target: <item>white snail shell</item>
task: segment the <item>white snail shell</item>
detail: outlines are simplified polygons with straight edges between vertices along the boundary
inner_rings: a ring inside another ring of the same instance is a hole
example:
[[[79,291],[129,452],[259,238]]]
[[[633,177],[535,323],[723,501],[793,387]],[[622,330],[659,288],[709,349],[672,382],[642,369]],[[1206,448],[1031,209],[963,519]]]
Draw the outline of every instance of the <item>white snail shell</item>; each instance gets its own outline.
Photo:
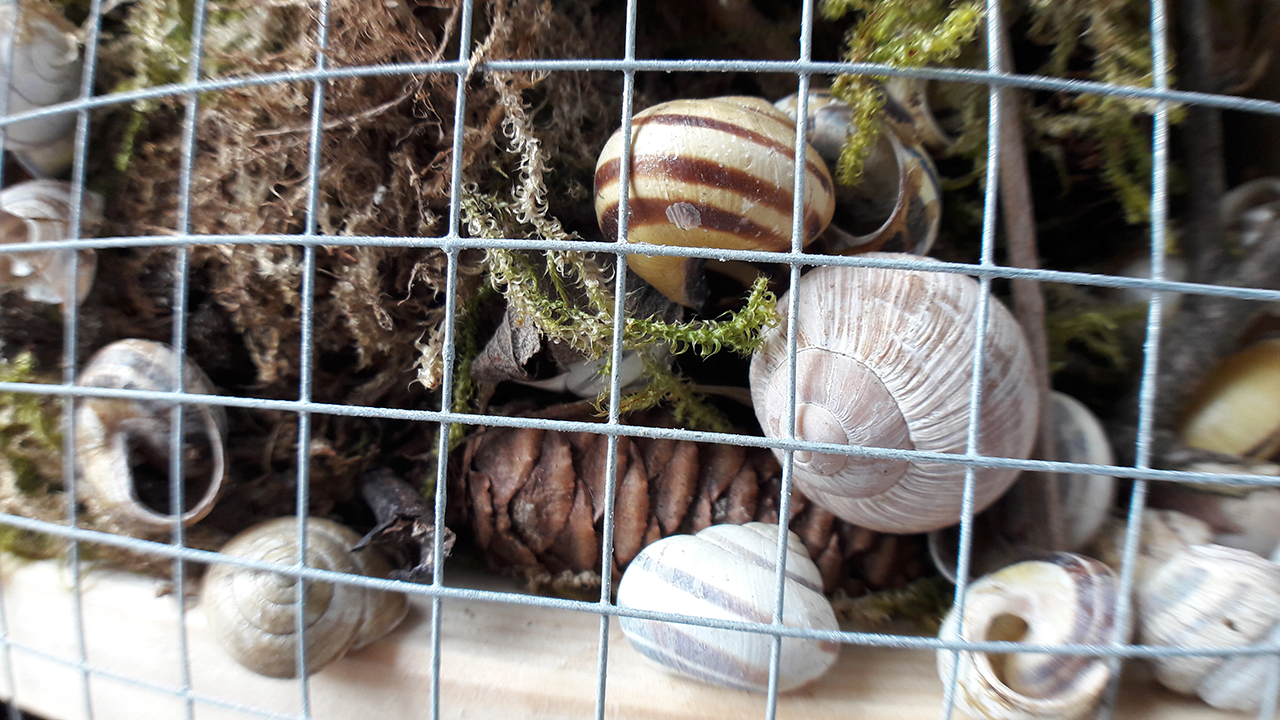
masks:
[[[0,191],[0,244],[18,244],[32,242],[62,241],[70,237],[71,189],[70,183],[48,180],[35,180],[17,184]],[[0,256],[0,288],[21,288],[28,300],[56,304],[65,302],[66,277],[72,257],[70,250],[43,250],[29,253],[7,253]],[[92,249],[80,250],[75,302],[81,303],[90,291],[95,277],[96,255]],[[83,194],[82,227],[88,232],[102,219],[103,200],[100,195],[86,190]]]
[[[895,132],[883,131],[864,164],[862,178],[855,186],[835,185],[836,207],[832,223],[824,233],[834,253],[857,253],[875,251],[906,252],[919,255],[927,254],[937,237],[941,222],[941,180],[935,165],[922,146],[905,143]],[[814,90],[809,93],[808,116],[809,142],[832,169],[836,166],[850,126],[852,111],[848,105],[833,98],[828,90]],[[774,104],[794,120],[797,112],[797,97],[793,94]],[[904,116],[903,122],[912,122],[906,111],[891,104],[885,110],[895,109]]]
[[[71,100],[79,95],[82,72],[82,63],[73,26],[51,7],[36,3],[7,3],[0,7],[0,74],[4,74],[3,65],[12,52],[8,114],[15,115]],[[6,149],[12,151],[33,174],[45,177],[56,174],[70,166],[73,152],[73,136],[77,117],[75,111],[58,115],[28,120],[6,126]]]
[[[744,622],[772,623],[775,594],[777,525],[756,522],[743,525],[715,525],[692,535],[673,535],[645,547],[628,566],[618,587],[618,606]],[[621,627],[634,648],[668,670],[700,680],[761,693],[767,689],[772,642],[770,635],[654,621],[622,616]],[[784,603],[784,624],[788,627],[835,631],[838,626],[832,607],[821,592],[821,576],[796,534],[789,532]],[[787,637],[783,639],[778,689],[791,690],[814,680],[829,669],[838,655],[839,643]]]
[[[1139,589],[1139,640],[1144,644],[1183,647],[1240,647],[1277,638],[1280,633],[1280,566],[1247,551],[1214,545],[1190,546],[1167,561]],[[1224,709],[1257,711],[1266,674],[1275,657],[1258,655],[1228,656],[1175,656],[1152,660],[1157,680],[1174,691],[1198,695],[1210,705]]]
[[[176,520],[169,505],[169,446],[171,405],[159,402],[87,397],[79,400],[76,412],[76,455],[81,496],[95,516],[130,534],[148,534],[171,530]],[[226,417],[221,406],[186,406],[183,417],[184,447],[188,455],[184,463],[186,506],[180,520],[187,526],[208,515],[223,488],[226,466]],[[84,368],[76,384],[83,386],[150,391],[176,391],[175,352],[163,343],[128,338],[111,344],[98,351]],[[184,358],[184,384],[187,393],[211,393],[211,382],[190,359]]]
[[[674,100],[651,107],[633,116],[628,231],[630,242],[705,248],[782,251],[791,249],[795,142],[795,124],[764,99],[748,97]],[[628,266],[670,299],[695,308],[705,300],[706,288],[700,283],[704,261],[673,256],[628,256]],[[617,235],[622,141],[620,130],[607,142],[599,157],[595,175],[595,209],[605,239],[614,239]],[[804,243],[810,242],[829,225],[834,207],[832,180],[820,155],[810,146],[805,157]]]
[[[1087,557],[1066,553],[1055,553],[1043,560],[1021,562],[981,578],[969,587],[965,599],[963,623],[955,609],[945,619],[939,638],[972,642],[1007,640],[1042,646],[1068,644],[1102,644],[1112,641],[1117,579],[1108,567]],[[989,720],[1025,720],[1035,718],[1066,720],[1081,717],[1095,706],[1111,677],[1106,658],[1042,653],[1016,653],[1002,654],[960,651],[956,698],[957,707],[969,716]],[[940,649],[936,655],[939,677],[949,683],[956,653]]]
[[[980,286],[967,276],[931,272],[848,267],[820,267],[801,277],[797,337],[796,438],[801,440],[852,446],[958,453],[966,453],[969,419],[969,398]],[[880,532],[921,533],[957,523],[960,518],[965,468],[958,464],[797,452],[794,456],[795,483],[810,499],[849,522]],[[984,388],[980,417],[979,451],[986,456],[1026,458],[1034,440],[1039,406],[1029,353],[1020,328],[1002,304],[992,298],[985,341]],[[750,373],[752,402],[766,436],[787,437],[787,317],[765,333],[764,343],[752,358]],[[975,509],[986,508],[1016,479],[1016,469],[975,468]],[[882,258],[909,258],[905,255],[870,254]],[[791,307],[785,296],[778,307]]]
[[[239,663],[259,674],[280,678],[296,677],[296,640],[297,578],[276,573],[218,564],[207,570],[201,600],[210,625],[221,644]],[[371,590],[349,584],[308,581],[306,605],[306,654],[308,673],[315,672],[349,652],[369,644],[392,630],[406,616],[408,605],[404,594]],[[390,569],[372,548],[352,553],[350,549],[361,539],[354,531],[324,518],[307,519],[307,567],[384,578]],[[227,556],[292,565],[298,561],[297,518],[283,517],[262,523],[237,535],[220,551]]]
[[[1198,518],[1173,510],[1143,508],[1139,542],[1132,572],[1134,587],[1142,588],[1151,575],[1173,556],[1192,546],[1208,544],[1214,540],[1214,533],[1209,524]],[[1087,551],[1119,573],[1122,567],[1128,524],[1124,518],[1110,518]]]

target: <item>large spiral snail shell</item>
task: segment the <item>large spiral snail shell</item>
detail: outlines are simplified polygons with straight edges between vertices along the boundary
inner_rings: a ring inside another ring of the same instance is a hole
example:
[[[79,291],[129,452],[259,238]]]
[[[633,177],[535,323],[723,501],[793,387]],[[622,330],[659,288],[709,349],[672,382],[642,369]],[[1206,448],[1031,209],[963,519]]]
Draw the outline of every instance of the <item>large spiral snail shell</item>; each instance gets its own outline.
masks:
[[[202,602],[212,630],[225,650],[244,667],[270,677],[287,678],[296,676],[298,639],[296,635],[297,579],[283,574],[219,564],[212,566],[205,577]],[[305,607],[306,666],[309,674],[388,633],[405,617],[408,607],[404,594],[371,590],[350,584],[307,581]],[[352,530],[324,518],[307,519],[307,567],[384,578],[390,570],[385,561],[371,549],[355,552],[350,550],[361,538]],[[292,565],[298,562],[297,518],[284,517],[264,522],[237,535],[220,551],[226,556]]]
[[[744,622],[771,623],[774,610],[776,582],[777,525],[755,522],[742,525],[714,525],[692,535],[673,535],[649,545],[629,564],[618,587],[618,606]],[[764,692],[768,685],[772,639],[771,635],[662,622],[624,616],[620,620],[623,631],[638,652],[669,670],[695,679],[745,690]],[[786,627],[837,631],[838,627],[832,606],[821,593],[821,576],[798,537],[789,532],[783,616]],[[838,655],[839,643],[789,637],[783,639],[778,689],[791,690],[814,680],[829,669]]]
[[[1139,587],[1139,640],[1144,644],[1192,648],[1226,647],[1235,648],[1280,639],[1280,566],[1247,551],[1215,545],[1192,546],[1173,556]],[[1157,681],[1175,691],[1197,695],[1214,707],[1255,712],[1260,704],[1268,669],[1276,662],[1274,656],[1241,654],[1233,656],[1172,656],[1153,660]]]
[[[76,413],[76,454],[81,495],[93,514],[122,530],[137,535],[171,530],[177,518],[171,513],[169,462],[172,404],[157,401],[87,397],[80,399]],[[183,408],[184,506],[180,519],[186,526],[208,515],[222,490],[226,468],[226,417],[222,407],[202,405]],[[175,373],[177,357],[172,349],[163,343],[128,338],[99,349],[86,366],[76,383],[81,386],[132,390],[172,392],[178,390]],[[205,395],[213,390],[207,376],[188,358],[183,358],[183,391]]]
[[[79,94],[83,65],[74,28],[51,3],[13,2],[0,5],[0,69],[10,79],[7,114],[14,115],[69,101]],[[57,174],[71,165],[76,113],[67,112],[55,116],[35,118],[6,126],[6,149],[14,152],[23,164],[36,175],[46,177]],[[3,68],[12,58],[12,67]]]
[[[795,150],[795,124],[764,99],[749,97],[672,100],[636,114],[632,125],[628,236],[630,242],[702,248],[785,251],[791,248]],[[702,273],[706,260],[673,256],[628,256],[628,266],[670,299],[694,308],[706,301],[707,291]],[[595,208],[601,229],[607,240],[617,237],[623,135],[620,130],[605,144],[595,171]],[[803,228],[805,244],[817,237],[830,222],[834,208],[832,180],[822,159],[810,146],[803,161],[806,169]]]
[[[1103,564],[1083,556],[1057,552],[1042,560],[1021,562],[981,578],[970,586],[965,597],[963,622],[954,608],[945,620],[939,635],[943,640],[982,641],[1021,641],[1032,645],[1103,644],[1113,640],[1117,577]],[[1095,706],[1111,676],[1106,658],[1048,653],[993,653],[960,651],[956,681],[956,704],[967,716],[989,720],[1026,720],[1035,718],[1069,720],[1083,716]],[[943,682],[950,682],[956,652],[944,649],[937,652],[938,673]]]
[[[822,266],[800,278],[796,383],[796,437],[800,440],[841,445],[954,453],[966,453],[970,411],[969,398],[980,294],[980,284],[966,276],[921,271]],[[795,483],[810,499],[849,522],[880,532],[914,533],[934,530],[960,521],[965,469],[961,464],[796,451],[794,458]],[[978,450],[986,456],[1026,458],[1034,440],[1038,408],[1029,352],[1018,324],[999,302],[992,298],[984,343],[983,389]],[[753,356],[750,372],[752,402],[766,436],[785,439],[788,407],[787,317],[766,333],[762,347]],[[1018,475],[1014,469],[977,467],[975,471],[975,509],[985,508],[1004,492]],[[868,254],[886,260],[910,255]],[[786,297],[778,307],[791,307]]]

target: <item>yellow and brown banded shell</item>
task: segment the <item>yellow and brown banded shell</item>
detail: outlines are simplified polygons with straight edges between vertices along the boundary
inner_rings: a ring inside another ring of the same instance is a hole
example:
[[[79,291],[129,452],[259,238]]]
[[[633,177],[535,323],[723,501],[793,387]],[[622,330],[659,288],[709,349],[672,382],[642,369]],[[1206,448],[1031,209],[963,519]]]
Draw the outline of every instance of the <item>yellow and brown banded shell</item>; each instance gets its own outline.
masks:
[[[795,409],[796,439],[840,445],[964,454],[967,448],[970,410],[969,398],[981,288],[974,279],[961,275],[923,271],[830,266],[816,268],[800,279]],[[906,533],[927,532],[959,522],[966,469],[962,464],[796,451],[793,464],[795,484],[810,500],[851,523],[880,532]],[[985,456],[1026,459],[1036,436],[1038,405],[1029,352],[1022,331],[1007,309],[992,298],[983,350],[985,356],[978,451]],[[787,438],[788,390],[787,316],[767,331],[750,364],[752,405],[767,437]],[[989,506],[1013,483],[1019,471],[1007,468],[975,467],[975,511]],[[912,256],[875,252],[867,257],[920,260]],[[791,306],[785,296],[777,305],[784,311]]]
[[[743,622],[771,624],[775,605],[776,581],[777,525],[755,522],[742,525],[714,525],[695,534],[670,536],[646,547],[629,565],[619,585],[617,602],[620,607]],[[768,685],[772,639],[770,635],[654,621],[622,616],[620,625],[630,642],[640,653],[670,671],[707,682],[750,691],[764,692]],[[832,607],[821,592],[822,580],[798,536],[789,532],[784,601],[784,623],[787,627],[835,631],[839,628]],[[784,637],[778,689],[795,689],[823,675],[835,661],[840,647],[836,642]]]
[[[1139,588],[1138,631],[1140,643],[1181,648],[1236,648],[1266,641],[1275,642],[1280,634],[1280,566],[1247,551],[1215,545],[1190,546],[1167,561]],[[1258,655],[1226,656],[1174,656],[1152,660],[1157,680],[1171,690],[1197,695],[1213,707],[1257,712],[1269,667],[1274,664],[1274,656]]]
[[[223,648],[244,667],[263,675],[279,678],[296,677],[298,640],[296,634],[297,578],[274,572],[217,564],[209,568],[204,580],[202,603],[211,628]],[[305,605],[306,664],[309,674],[387,634],[405,617],[408,607],[404,594],[371,590],[350,584],[307,581]],[[349,528],[321,518],[307,519],[306,565],[311,568],[376,577],[386,577],[390,569],[373,548],[351,553],[351,549],[361,538]],[[221,551],[223,555],[294,566],[298,561],[297,518],[285,517],[264,522],[237,535]]]
[[[169,461],[172,404],[156,401],[86,397],[77,402],[75,437],[80,496],[94,515],[118,529],[138,536],[171,531],[177,519],[171,512]],[[226,467],[226,416],[221,406],[195,405],[183,409],[184,493],[183,525],[189,525],[208,515],[223,489]],[[128,338],[103,347],[91,358],[76,383],[80,386],[145,391],[170,392],[177,391],[176,354],[167,344]],[[183,359],[183,389],[188,393],[207,394],[213,391],[210,381],[188,357]]]
[[[795,124],[764,99],[748,97],[705,98],[664,102],[635,115],[632,126],[628,240],[634,243],[741,250],[785,251],[791,249],[795,151]],[[673,300],[690,307],[701,306],[708,295],[702,275],[706,260],[693,258],[630,255],[627,266]],[[599,158],[595,175],[595,209],[605,239],[612,240],[617,236],[622,140],[620,130],[607,142]],[[806,170],[803,228],[805,245],[826,229],[834,210],[833,187],[829,172],[818,153],[809,147],[804,163]]]
[[[1018,641],[1037,646],[1072,644],[1104,644],[1112,641],[1118,579],[1104,564],[1083,556],[1058,552],[1041,560],[1021,562],[981,578],[970,586],[965,597],[963,623],[954,608],[945,620],[939,634],[940,639],[965,642]],[[1095,707],[1111,676],[1106,658],[1049,653],[994,653],[961,651],[956,680],[956,706],[969,717],[987,720],[1025,720],[1035,718],[1066,720],[1082,717]],[[949,683],[957,653],[940,649],[936,655],[939,678]]]
[[[875,251],[900,252],[923,255],[928,253],[937,237],[941,221],[941,180],[934,163],[922,146],[903,139],[895,132],[883,130],[864,165],[861,179],[855,186],[835,185],[836,208],[831,223],[823,234],[823,250],[841,255]],[[832,169],[836,166],[850,126],[852,112],[848,105],[832,98],[828,90],[815,90],[808,93],[809,143]],[[891,128],[912,123],[910,114],[890,99],[885,109]],[[777,101],[776,106],[794,120],[797,113],[797,97],[792,95]]]

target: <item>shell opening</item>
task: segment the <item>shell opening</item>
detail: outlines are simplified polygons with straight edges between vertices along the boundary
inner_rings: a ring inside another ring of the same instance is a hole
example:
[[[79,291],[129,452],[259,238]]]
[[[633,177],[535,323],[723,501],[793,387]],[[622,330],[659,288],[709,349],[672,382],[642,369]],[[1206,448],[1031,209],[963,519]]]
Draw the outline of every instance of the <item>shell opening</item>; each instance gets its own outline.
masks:
[[[158,515],[171,516],[172,506],[167,425],[158,429],[151,423],[141,419],[134,428],[128,420],[121,424],[119,439],[132,483],[131,492],[139,503]],[[208,501],[208,495],[215,490],[222,470],[220,457],[213,445],[198,411],[188,410],[184,419],[187,432],[183,442],[183,515],[190,513]]]
[[[984,641],[1000,641],[1019,642],[1025,639],[1029,631],[1029,625],[1021,616],[1010,613],[1002,613],[992,619],[983,638]],[[999,681],[1020,694],[1032,697],[1042,697],[1043,695],[1034,692],[1035,688],[1024,687],[1016,673],[1010,671],[1010,661],[1014,658],[1014,653],[985,653],[992,670]]]
[[[903,179],[904,160],[901,145],[890,131],[881,132],[874,148],[864,164],[863,179],[853,187],[837,186],[838,204],[834,223],[857,237],[875,236],[882,227],[891,220],[905,190]]]

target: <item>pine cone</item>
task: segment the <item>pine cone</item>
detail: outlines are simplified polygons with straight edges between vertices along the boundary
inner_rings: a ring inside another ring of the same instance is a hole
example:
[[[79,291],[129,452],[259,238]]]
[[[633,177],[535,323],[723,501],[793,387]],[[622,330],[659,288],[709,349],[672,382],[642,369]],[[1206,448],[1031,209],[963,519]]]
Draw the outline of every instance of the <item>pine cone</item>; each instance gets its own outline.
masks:
[[[482,430],[465,444],[460,486],[450,493],[465,525],[472,527],[476,546],[494,568],[525,575],[599,572],[602,540],[605,465],[608,437],[596,434],[493,427]],[[781,469],[769,449],[657,439],[619,437],[613,565],[615,580],[644,546],[670,534],[693,533],[715,523],[777,522]],[[841,587],[851,594],[905,585],[925,571],[922,537],[878,533],[843,522],[793,490],[789,527],[801,538],[822,574],[827,593]],[[549,410],[541,415],[576,420],[594,420],[581,404]],[[671,427],[669,418],[649,413],[644,418],[629,417],[629,423]]]

